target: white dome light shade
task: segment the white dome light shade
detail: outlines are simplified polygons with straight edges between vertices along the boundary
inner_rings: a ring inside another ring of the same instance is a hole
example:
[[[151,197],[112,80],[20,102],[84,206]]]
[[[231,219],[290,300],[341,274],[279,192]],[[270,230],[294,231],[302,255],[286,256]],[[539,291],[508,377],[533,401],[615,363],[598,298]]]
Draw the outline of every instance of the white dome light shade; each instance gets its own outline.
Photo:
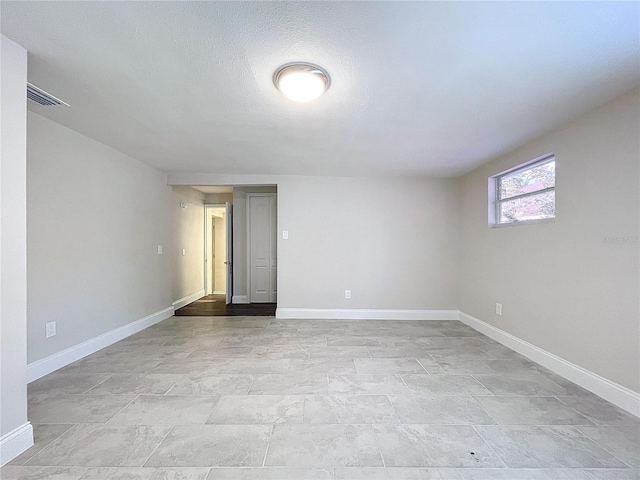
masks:
[[[274,76],[274,84],[285,96],[294,101],[299,102],[309,102],[317,98],[329,88],[330,83],[330,79],[327,73],[319,67],[311,64],[296,63],[286,65],[277,70]]]

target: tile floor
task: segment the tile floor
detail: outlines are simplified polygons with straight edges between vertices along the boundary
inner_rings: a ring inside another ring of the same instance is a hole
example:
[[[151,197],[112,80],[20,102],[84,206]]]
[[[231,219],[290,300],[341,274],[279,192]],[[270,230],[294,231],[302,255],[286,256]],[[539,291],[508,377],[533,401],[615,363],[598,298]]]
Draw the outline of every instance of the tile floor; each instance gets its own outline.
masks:
[[[561,378],[456,321],[343,321],[277,320],[271,317],[173,317],[29,385],[29,417],[35,432],[35,446],[0,470],[1,479],[103,480],[330,479],[507,479],[640,479],[640,420]]]

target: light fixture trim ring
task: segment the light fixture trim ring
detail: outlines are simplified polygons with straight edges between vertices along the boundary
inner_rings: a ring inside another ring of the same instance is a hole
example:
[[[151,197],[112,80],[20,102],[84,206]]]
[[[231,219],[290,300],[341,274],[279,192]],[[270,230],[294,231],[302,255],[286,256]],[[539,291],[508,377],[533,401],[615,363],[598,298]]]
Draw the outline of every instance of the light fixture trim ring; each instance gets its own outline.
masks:
[[[279,83],[280,76],[290,70],[294,70],[300,72],[318,73],[325,79],[325,86],[322,94],[328,90],[331,84],[331,77],[325,69],[315,64],[307,62],[291,62],[283,65],[276,69],[273,75],[273,82],[276,88],[282,93]]]

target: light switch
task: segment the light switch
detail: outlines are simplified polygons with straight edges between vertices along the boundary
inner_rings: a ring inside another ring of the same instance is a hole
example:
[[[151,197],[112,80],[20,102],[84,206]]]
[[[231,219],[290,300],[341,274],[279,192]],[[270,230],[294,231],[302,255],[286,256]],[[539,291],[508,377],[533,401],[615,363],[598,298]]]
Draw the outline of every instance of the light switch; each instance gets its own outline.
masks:
[[[283,230],[282,234],[282,238],[285,240],[287,240],[289,237],[289,232],[287,230]]]
[[[186,249],[183,248],[182,251],[182,256],[185,256],[186,254]]]
[[[158,245],[157,249],[157,253],[158,255],[162,255],[163,253],[163,247],[162,245]]]

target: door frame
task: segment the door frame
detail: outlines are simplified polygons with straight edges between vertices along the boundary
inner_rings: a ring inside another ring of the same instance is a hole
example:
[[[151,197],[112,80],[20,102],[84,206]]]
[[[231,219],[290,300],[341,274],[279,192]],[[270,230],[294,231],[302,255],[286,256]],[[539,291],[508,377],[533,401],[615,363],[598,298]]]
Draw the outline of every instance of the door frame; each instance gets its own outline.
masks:
[[[276,257],[278,257],[278,222],[279,220],[277,204],[278,206],[278,192],[258,193],[248,192],[246,195],[246,275],[247,273],[246,279],[247,297],[248,303],[251,303],[251,225],[250,202],[250,197],[275,197],[276,201],[276,218],[277,216],[275,237],[276,245]],[[276,284],[277,280],[278,270],[276,270]],[[277,298],[276,300],[276,306],[277,304]]]
[[[205,295],[208,295],[207,291],[208,283],[209,271],[207,259],[208,258],[207,249],[207,241],[209,236],[212,232],[208,232],[207,223],[207,208],[220,208],[225,209],[227,204],[211,204],[205,203],[204,206],[204,271],[204,287]],[[215,266],[214,264],[212,273],[215,279]],[[225,232],[225,236],[229,235],[229,232]]]

